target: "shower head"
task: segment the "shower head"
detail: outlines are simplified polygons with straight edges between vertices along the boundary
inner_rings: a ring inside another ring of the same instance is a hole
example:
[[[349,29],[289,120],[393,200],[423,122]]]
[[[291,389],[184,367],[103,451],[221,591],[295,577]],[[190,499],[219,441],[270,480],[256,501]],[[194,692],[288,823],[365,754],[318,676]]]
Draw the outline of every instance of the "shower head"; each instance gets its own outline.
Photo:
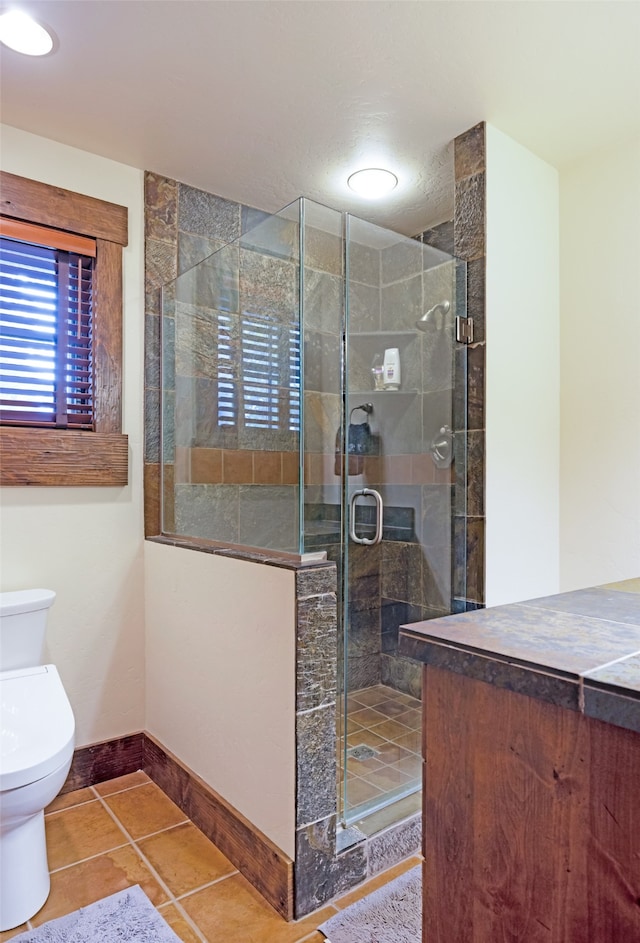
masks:
[[[449,300],[444,300],[427,310],[415,323],[416,328],[421,331],[426,332],[430,326],[434,325],[438,328],[442,328],[444,315],[447,314],[451,306]],[[438,314],[442,315],[438,320],[437,316]]]

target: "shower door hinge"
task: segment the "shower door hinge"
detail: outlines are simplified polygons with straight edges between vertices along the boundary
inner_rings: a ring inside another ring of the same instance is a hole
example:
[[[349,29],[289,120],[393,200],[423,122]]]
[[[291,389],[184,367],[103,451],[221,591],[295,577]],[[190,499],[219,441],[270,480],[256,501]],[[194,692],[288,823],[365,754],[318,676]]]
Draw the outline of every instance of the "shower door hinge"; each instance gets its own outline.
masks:
[[[456,330],[456,340],[460,343],[469,344],[473,342],[474,327],[473,318],[468,318],[457,316],[455,320]]]

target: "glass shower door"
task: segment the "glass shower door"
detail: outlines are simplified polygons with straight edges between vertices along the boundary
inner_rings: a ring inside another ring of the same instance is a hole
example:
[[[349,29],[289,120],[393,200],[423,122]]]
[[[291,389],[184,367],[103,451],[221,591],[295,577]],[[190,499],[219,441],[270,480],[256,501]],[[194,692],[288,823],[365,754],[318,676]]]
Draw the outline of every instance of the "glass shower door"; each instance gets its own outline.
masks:
[[[341,809],[343,824],[362,823],[366,815],[400,801],[405,815],[418,810],[421,781],[421,666],[398,653],[399,625],[449,614],[452,610],[453,586],[454,462],[455,451],[454,378],[456,291],[456,264],[451,255],[348,215],[345,225],[346,299],[344,352],[342,517],[344,521],[342,555],[342,709],[339,721],[340,739]]]

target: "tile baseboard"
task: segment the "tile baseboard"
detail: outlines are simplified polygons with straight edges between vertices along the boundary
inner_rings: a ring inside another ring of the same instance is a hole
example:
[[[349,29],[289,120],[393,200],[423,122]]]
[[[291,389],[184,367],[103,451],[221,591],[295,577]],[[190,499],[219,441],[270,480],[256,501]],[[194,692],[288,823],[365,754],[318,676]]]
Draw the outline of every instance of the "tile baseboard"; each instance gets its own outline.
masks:
[[[89,786],[142,769],[191,820],[228,858],[279,914],[290,921],[294,918],[294,862],[265,835],[146,731],[133,734],[75,750],[70,772],[60,794]]]

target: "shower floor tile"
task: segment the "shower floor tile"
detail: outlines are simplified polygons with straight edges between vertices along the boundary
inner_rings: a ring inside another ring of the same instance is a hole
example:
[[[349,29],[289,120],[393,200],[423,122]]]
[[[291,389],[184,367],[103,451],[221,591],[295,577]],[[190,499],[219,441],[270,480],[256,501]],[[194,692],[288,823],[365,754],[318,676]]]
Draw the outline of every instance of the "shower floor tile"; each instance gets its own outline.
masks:
[[[346,737],[347,752],[346,771],[344,767],[344,739],[341,734],[338,739],[338,782],[343,783],[346,772],[347,785],[346,810],[349,817],[359,813],[359,807],[373,802],[377,806],[388,796],[390,800],[407,789],[420,790],[422,770],[421,743],[422,706],[419,700],[380,683],[372,687],[351,692],[347,698]],[[341,733],[345,724],[340,716],[338,729]]]

